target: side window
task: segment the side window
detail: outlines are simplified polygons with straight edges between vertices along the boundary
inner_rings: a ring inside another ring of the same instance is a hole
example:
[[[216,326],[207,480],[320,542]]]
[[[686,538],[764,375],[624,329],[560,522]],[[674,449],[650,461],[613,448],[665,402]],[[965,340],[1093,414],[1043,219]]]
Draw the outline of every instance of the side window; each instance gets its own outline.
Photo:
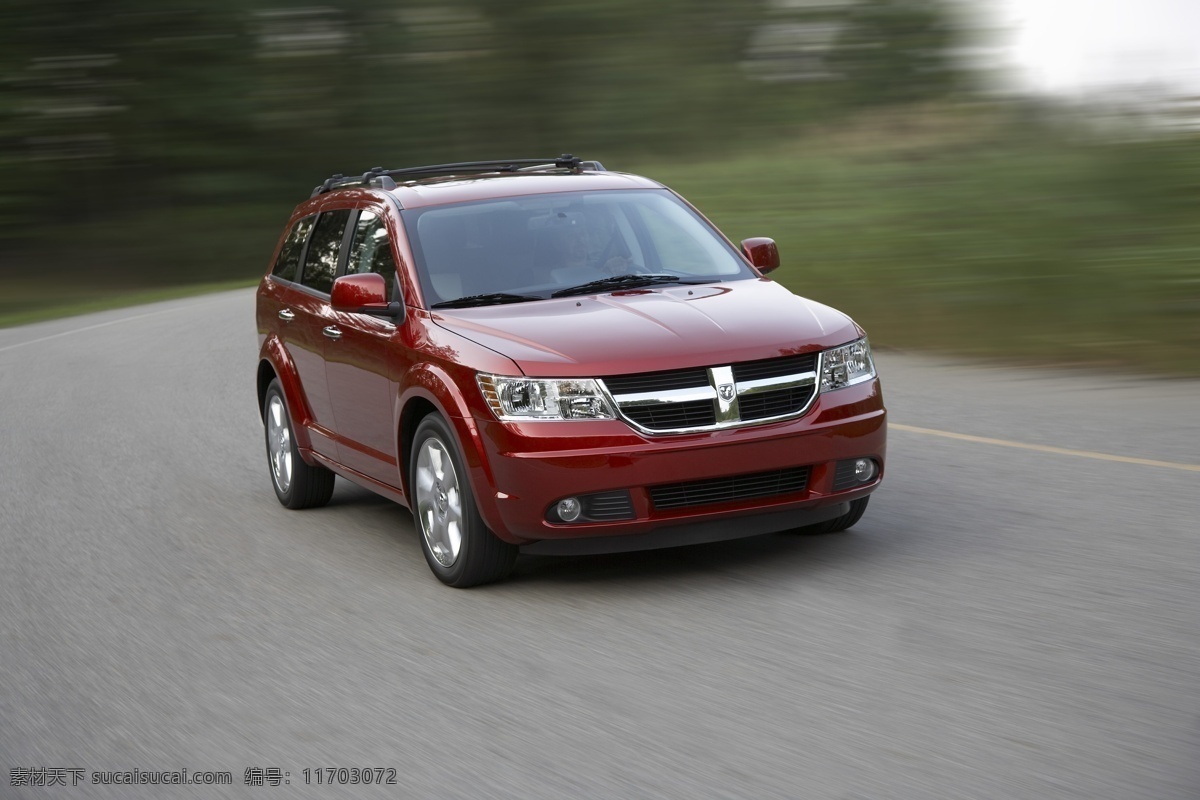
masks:
[[[345,230],[351,212],[347,210],[336,210],[322,213],[318,219],[310,241],[301,278],[302,285],[324,293],[330,293],[338,264]]]
[[[381,275],[385,280],[387,288],[387,297],[391,299],[396,276],[396,265],[384,220],[372,211],[363,211],[356,224],[351,243],[346,274],[375,273]]]
[[[305,241],[312,227],[315,216],[310,216],[297,221],[288,235],[281,249],[276,262],[272,270],[272,275],[281,279],[289,281],[296,281],[300,259]]]

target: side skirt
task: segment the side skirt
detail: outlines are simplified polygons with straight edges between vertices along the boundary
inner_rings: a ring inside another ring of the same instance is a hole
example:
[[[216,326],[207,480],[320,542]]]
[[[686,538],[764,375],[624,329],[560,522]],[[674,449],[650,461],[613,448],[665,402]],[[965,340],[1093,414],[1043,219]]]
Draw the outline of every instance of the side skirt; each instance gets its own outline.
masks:
[[[336,474],[357,485],[364,487],[405,507],[409,507],[407,499],[401,490],[396,487],[378,481],[314,451],[308,451],[314,461],[326,467]]]

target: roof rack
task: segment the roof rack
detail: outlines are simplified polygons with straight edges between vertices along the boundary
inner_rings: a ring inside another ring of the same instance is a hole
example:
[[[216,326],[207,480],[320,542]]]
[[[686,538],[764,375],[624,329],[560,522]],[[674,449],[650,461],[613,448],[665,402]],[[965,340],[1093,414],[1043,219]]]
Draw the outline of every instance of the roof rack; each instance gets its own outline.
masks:
[[[401,177],[405,180],[413,180],[418,178],[467,174],[537,172],[550,170],[587,171],[605,171],[603,165],[596,161],[584,161],[570,153],[555,158],[519,159],[450,163],[388,170],[381,167],[374,167],[361,175],[348,177],[341,174],[335,174],[313,190],[311,198],[336,189],[354,186],[373,186],[386,190],[394,189],[398,186],[394,178]]]

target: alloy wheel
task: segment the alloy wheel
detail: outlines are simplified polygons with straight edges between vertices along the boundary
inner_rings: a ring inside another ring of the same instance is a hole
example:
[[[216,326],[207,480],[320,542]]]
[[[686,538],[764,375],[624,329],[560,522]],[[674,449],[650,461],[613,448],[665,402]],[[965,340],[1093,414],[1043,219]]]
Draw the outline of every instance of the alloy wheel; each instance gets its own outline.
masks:
[[[279,395],[273,395],[268,404],[266,419],[268,452],[273,478],[280,493],[286,493],[291,485],[293,464],[292,460],[291,433],[283,403]]]
[[[456,562],[462,550],[463,530],[463,518],[462,497],[458,477],[451,457],[443,443],[437,437],[430,437],[422,443],[418,455],[415,473],[415,488],[416,510],[428,549],[441,566],[450,567]]]

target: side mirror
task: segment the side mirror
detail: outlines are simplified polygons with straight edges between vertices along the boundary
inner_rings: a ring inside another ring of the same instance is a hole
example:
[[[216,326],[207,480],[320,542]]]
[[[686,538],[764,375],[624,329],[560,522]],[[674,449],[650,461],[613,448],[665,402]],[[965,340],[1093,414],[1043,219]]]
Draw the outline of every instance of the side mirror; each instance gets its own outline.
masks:
[[[375,273],[364,273],[339,277],[334,281],[331,292],[331,306],[336,311],[350,313],[359,313],[390,318],[397,321],[403,318],[403,303],[388,301],[386,283],[384,277]]]
[[[769,273],[779,267],[780,259],[777,245],[773,239],[762,237],[755,237],[742,240],[741,245],[743,252],[751,263],[763,274]]]

